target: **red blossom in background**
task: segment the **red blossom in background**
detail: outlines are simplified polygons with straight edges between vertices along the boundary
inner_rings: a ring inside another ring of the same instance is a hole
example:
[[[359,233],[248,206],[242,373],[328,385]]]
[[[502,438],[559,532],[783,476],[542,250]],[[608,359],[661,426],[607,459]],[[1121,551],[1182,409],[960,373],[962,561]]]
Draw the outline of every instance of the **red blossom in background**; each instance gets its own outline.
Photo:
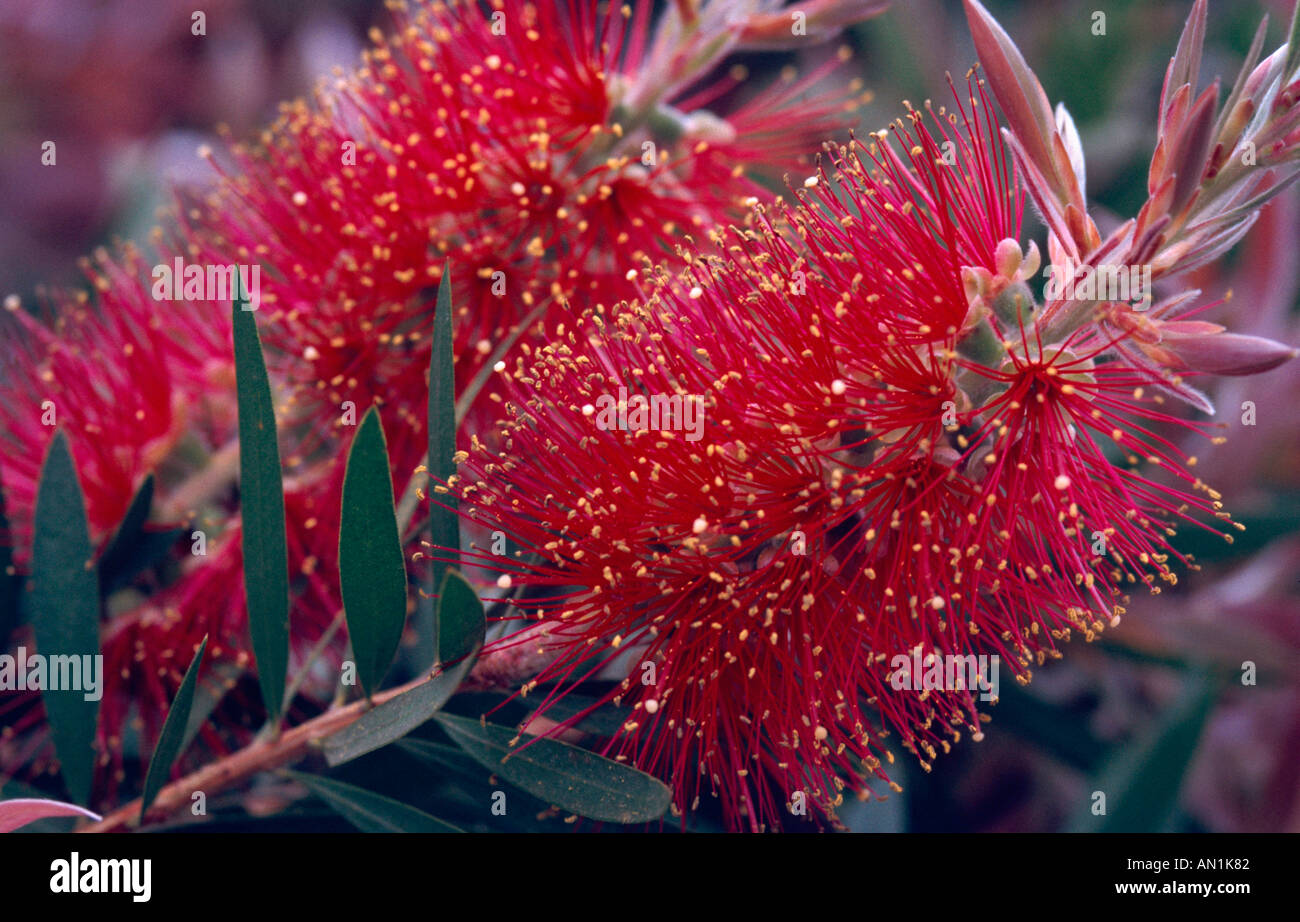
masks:
[[[764,190],[749,174],[772,181],[807,160],[816,145],[849,127],[855,92],[832,86],[819,93],[834,60],[798,81],[761,89],[752,100],[720,116],[707,109],[741,85],[744,70],[709,76],[728,53],[748,47],[742,34],[749,4],[705,3],[692,30],[682,30],[679,11],[671,8],[654,24],[650,2],[599,12],[595,4],[548,2],[482,15],[474,4],[424,4],[402,13],[394,36],[379,37],[357,77],[324,90],[314,106],[294,104],[264,138],[266,150],[233,149],[238,169],[206,206],[213,215],[196,235],[208,261],[246,253],[283,269],[268,281],[269,341],[280,348],[294,416],[312,421],[308,449],[341,425],[340,403],[382,403],[391,428],[411,427],[420,445],[433,296],[447,256],[455,279],[457,382],[462,391],[526,319],[565,316],[571,299],[608,304],[635,293],[626,273],[643,262],[670,260],[680,234],[705,234],[742,214],[742,200]],[[394,470],[405,476],[420,457],[396,452]],[[880,12],[880,3],[855,7],[850,21]],[[490,425],[494,410],[475,416],[480,425]]]

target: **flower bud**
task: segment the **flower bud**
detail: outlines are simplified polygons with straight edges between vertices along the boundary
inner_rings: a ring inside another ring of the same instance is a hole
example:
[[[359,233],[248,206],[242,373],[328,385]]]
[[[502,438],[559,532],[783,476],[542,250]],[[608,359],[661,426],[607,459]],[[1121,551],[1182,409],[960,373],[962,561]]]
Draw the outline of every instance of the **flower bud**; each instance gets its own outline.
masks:
[[[1284,344],[1261,337],[1221,332],[1190,331],[1183,328],[1194,324],[1173,322],[1161,325],[1161,350],[1172,355],[1187,369],[1213,374],[1239,376],[1261,373],[1272,369],[1297,356],[1297,350]],[[1195,324],[1195,326],[1216,326],[1211,324]]]
[[[961,270],[961,276],[965,295],[969,305],[973,305],[976,300],[981,299],[991,291],[993,278],[992,273],[987,269],[981,266],[964,266]]]
[[[1032,291],[1024,282],[1016,282],[1003,288],[992,302],[993,309],[1000,321],[1013,327],[1022,322],[1028,322],[1031,317],[1035,303]]]
[[[995,252],[995,262],[999,275],[1009,279],[1015,277],[1020,268],[1023,258],[1023,253],[1018,242],[1011,238],[1005,238],[998,243]]]

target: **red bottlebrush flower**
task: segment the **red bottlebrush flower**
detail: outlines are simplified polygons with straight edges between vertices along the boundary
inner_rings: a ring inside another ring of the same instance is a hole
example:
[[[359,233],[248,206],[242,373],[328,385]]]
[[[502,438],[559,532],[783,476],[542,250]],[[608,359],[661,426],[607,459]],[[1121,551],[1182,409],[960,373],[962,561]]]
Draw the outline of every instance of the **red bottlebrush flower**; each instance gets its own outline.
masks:
[[[50,298],[48,319],[23,308],[13,296],[0,319],[7,350],[0,357],[0,432],[6,448],[0,471],[16,563],[27,566],[40,465],[55,431],[66,431],[84,493],[92,545],[102,552],[147,475],[157,474],[156,511],[175,520],[185,515],[185,478],[193,472],[192,457],[205,458],[232,437],[234,424],[228,305],[221,314],[153,298],[150,266],[142,253],[128,245],[115,258],[102,251],[84,265],[93,293]],[[146,744],[155,738],[194,647],[187,634],[154,630],[149,645],[134,644],[122,626],[147,616],[141,611],[120,611],[120,601],[102,639],[107,673],[100,732],[106,767],[120,766],[127,719],[143,720],[142,737]],[[41,768],[47,748],[45,735],[23,733],[6,742],[0,762],[8,772],[23,764]],[[36,694],[12,695],[5,705],[7,727],[16,733],[40,728],[44,715]]]
[[[400,425],[421,429],[433,294],[448,256],[455,281],[457,382],[462,391],[529,316],[563,317],[569,299],[609,303],[635,293],[626,273],[647,260],[671,259],[678,234],[709,232],[741,214],[742,200],[763,190],[748,174],[776,178],[805,159],[814,145],[846,128],[855,99],[846,90],[816,93],[828,69],[758,95],[729,114],[707,110],[739,85],[741,75],[709,76],[729,53],[749,48],[743,33],[750,10],[722,1],[665,10],[656,23],[649,1],[611,8],[550,0],[521,6],[433,3],[400,10],[395,35],[376,38],[361,70],[323,89],[315,105],[294,104],[264,136],[262,149],[233,148],[236,166],[193,227],[206,259],[225,261],[235,254],[267,263],[268,341],[282,353],[282,376],[294,389],[295,416],[311,421],[303,456],[340,425],[344,400],[363,408],[377,399],[392,408]],[[837,26],[881,11],[878,3],[844,14],[848,4],[832,4],[817,15],[841,14]],[[682,30],[680,18],[688,7],[698,16],[694,29]],[[409,471],[420,457],[396,457],[394,470]]]
[[[210,533],[185,535],[180,542],[189,552],[201,547],[203,553],[177,561],[181,574],[173,583],[152,593],[146,601],[113,613],[103,632],[104,686],[97,737],[97,800],[111,803],[127,780],[128,765],[147,757],[156,743],[185,671],[205,635],[209,640],[202,682],[216,709],[199,731],[199,744],[189,758],[217,757],[250,740],[261,706],[252,682],[253,663],[249,652],[239,522],[223,521]],[[289,665],[294,675],[308,667],[305,654],[320,641],[341,611],[336,580],[319,562],[333,557],[337,545],[338,507],[317,503],[314,492],[291,489],[286,495],[289,565],[296,596],[291,618],[294,641]],[[0,743],[0,761],[10,773],[25,765],[35,775],[45,769],[52,752],[44,727],[44,712],[36,691],[9,696],[0,710],[12,735]],[[299,679],[299,690],[310,699],[321,700],[335,687],[336,679],[317,670]]]
[[[1196,292],[1133,307],[1113,295],[1063,295],[1042,307],[1028,284],[1040,260],[1019,243],[1019,189],[981,90],[956,111],[893,126],[898,152],[881,136],[842,151],[770,220],[761,208],[722,257],[690,257],[680,278],[657,274],[644,300],[615,311],[593,310],[513,369],[506,383],[510,412],[497,450],[477,445],[460,472],[460,511],[483,530],[504,532],[518,560],[479,552],[476,563],[495,572],[524,625],[489,646],[479,677],[543,696],[538,715],[581,683],[606,678],[620,683],[600,700],[631,710],[604,750],[672,779],[679,812],[710,790],[733,828],[781,825],[803,805],[831,817],[844,788],[866,795],[865,777],[884,774],[886,736],[893,732],[925,765],[966,731],[981,736],[977,699],[996,699],[999,666],[1022,683],[1075,632],[1089,639],[1120,620],[1130,586],[1176,582],[1175,526],[1229,521],[1215,492],[1187,472],[1192,463],[1158,430],[1183,423],[1160,407],[1160,390],[1187,394],[1186,386],[1142,349],[1166,334],[1173,351],[1193,335],[1226,336],[1177,319]],[[1082,150],[1070,155],[1066,115],[1051,122],[1063,205],[1042,198],[1049,187],[1030,146],[1007,134],[1039,207],[1061,214],[1048,244],[1053,257],[1082,256],[1091,270],[1125,244],[1125,231],[1103,243],[1074,200],[1082,195]],[[1249,371],[1278,359],[1273,347],[1233,339],[1211,357],[1217,370]],[[994,86],[1009,99],[1013,65],[995,59]],[[1132,310],[1149,310],[1151,331],[1117,319]],[[1032,126],[1032,91],[1013,116]],[[1143,472],[1143,465],[1165,470],[1182,488]],[[553,733],[573,726],[581,716],[544,725]]]
[[[978,730],[973,688],[929,698],[892,691],[892,656],[980,648],[935,637],[930,619],[913,616],[936,610],[951,558],[915,544],[928,533],[956,533],[979,497],[976,485],[952,474],[960,452],[943,445],[942,403],[957,396],[944,348],[964,327],[963,266],[995,267],[995,243],[1020,227],[1018,199],[987,112],[971,104],[895,125],[903,156],[881,141],[840,152],[833,178],[844,199],[823,191],[833,179],[824,173],[806,185],[819,188],[799,208],[780,207],[775,222],[759,211],[724,259],[693,257],[679,284],[658,277],[649,300],[604,317],[595,312],[516,369],[506,385],[514,417],[503,430],[500,453],[482,449],[465,463],[462,509],[481,528],[502,530],[524,557],[514,566],[482,553],[477,560],[523,590],[518,609],[541,622],[490,646],[485,664],[518,648],[543,650],[544,704],[611,669],[623,682],[606,697],[633,709],[609,750],[676,781],[676,809],[687,810],[710,788],[733,827],[779,826],[789,804],[830,813],[846,786],[865,794],[865,777],[883,773],[886,734],[900,731],[907,746],[932,751],[955,722]],[[616,415],[650,398],[668,402],[667,416],[647,423]]]
[[[208,655],[213,682],[234,685],[250,671],[238,527],[229,481],[219,474],[238,458],[230,448],[236,425],[228,302],[172,302],[155,296],[156,269],[138,249],[127,245],[114,258],[103,250],[84,265],[93,294],[51,297],[46,319],[9,298],[0,320],[7,349],[0,357],[0,431],[7,447],[0,470],[15,562],[26,569],[41,461],[56,430],[67,432],[85,498],[92,545],[102,554],[146,476],[155,474],[153,519],[164,527],[188,520],[201,537],[185,529],[175,580],[162,586],[154,576],[136,588],[152,593],[141,603],[138,591],[110,600],[102,641],[106,678],[100,717],[97,791],[105,795],[124,779],[124,763],[150,753],[189,662],[205,633],[211,637]],[[286,497],[291,572],[295,575],[294,626],[298,657],[319,638],[340,608],[337,589],[318,562],[337,556],[338,504],[323,501],[339,484],[291,483]],[[51,753],[37,693],[8,695],[2,709],[8,734],[0,755],[5,771],[42,771]],[[232,718],[204,728],[203,740],[210,751],[222,752],[240,740],[249,709],[228,706]],[[176,252],[160,238],[158,266],[170,266]],[[319,682],[307,682],[304,690],[320,692]],[[122,741],[138,741],[128,753]]]
[[[456,329],[460,390],[534,307],[555,311],[577,292],[601,301],[632,293],[627,265],[670,255],[672,234],[711,230],[762,189],[744,171],[773,176],[801,161],[812,144],[846,126],[856,90],[819,91],[832,63],[718,116],[705,109],[736,88],[742,76],[709,77],[730,52],[750,49],[748,10],[722,0],[670,10],[652,27],[653,4],[645,1],[607,16],[591,5],[549,1],[517,8],[432,3],[399,13],[399,32],[377,42],[361,69],[320,94],[317,106],[290,104],[256,150],[235,146],[232,165],[212,197],[180,207],[159,248],[160,263],[265,268],[257,294],[279,412],[290,430],[288,510],[295,646],[290,667],[338,615],[337,534],[342,452],[335,437],[371,403],[382,403],[393,469],[406,476],[422,455],[432,293],[450,254],[458,287]],[[51,434],[30,398],[51,395],[72,441],[97,546],[102,547],[147,472],[158,472],[158,517],[203,525],[211,550],[124,612],[114,603],[104,639],[108,684],[101,719],[101,767],[120,783],[126,757],[148,754],[190,656],[205,633],[216,676],[241,676],[248,662],[238,525],[232,493],[234,407],[228,302],[187,297],[186,307],[157,305],[144,258],[129,248],[120,264],[107,261],[93,278],[102,310],[61,306],[55,330],[15,313],[24,331],[0,378],[7,434],[21,450],[2,475],[23,563],[40,456]],[[817,42],[883,7],[816,3]],[[28,735],[4,755],[4,766],[41,760],[42,738]],[[40,727],[40,710],[32,698],[14,702],[16,730]],[[238,725],[203,731],[213,749],[240,737]],[[679,28],[688,8],[703,17],[690,31]],[[139,740],[139,753],[121,750],[127,735]]]
[[[228,312],[224,326],[201,311],[160,302],[151,297],[148,263],[138,250],[128,247],[114,260],[103,250],[84,266],[94,294],[57,298],[49,308],[51,323],[22,308],[16,295],[10,297],[0,318],[7,347],[0,359],[0,431],[5,442],[4,487],[20,555],[26,551],[41,459],[57,427],[67,430],[85,494],[92,541],[104,540],[119,523],[139,485],[150,471],[158,470],[186,438],[195,441],[189,448],[208,452],[229,438],[233,422],[224,393],[213,400],[213,390],[232,385]]]

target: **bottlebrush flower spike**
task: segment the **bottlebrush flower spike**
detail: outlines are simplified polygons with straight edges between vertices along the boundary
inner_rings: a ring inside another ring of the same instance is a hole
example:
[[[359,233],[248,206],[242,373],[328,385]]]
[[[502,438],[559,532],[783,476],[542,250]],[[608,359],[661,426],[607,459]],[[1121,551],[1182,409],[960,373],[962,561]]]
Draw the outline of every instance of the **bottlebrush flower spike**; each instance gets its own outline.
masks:
[[[20,561],[26,553],[41,459],[58,426],[67,430],[84,489],[92,539],[103,540],[119,523],[140,483],[187,439],[195,439],[195,447],[209,452],[231,433],[219,392],[223,381],[233,381],[219,323],[211,323],[199,312],[166,309],[150,296],[148,264],[140,251],[128,246],[114,258],[102,249],[82,264],[94,295],[56,296],[44,308],[45,319],[23,308],[15,295],[6,299],[0,325],[6,348],[0,356],[0,438],[5,444],[4,482]]]
[[[765,192],[748,174],[774,179],[806,162],[815,145],[847,128],[858,88],[820,88],[836,61],[760,94],[731,111],[710,109],[744,79],[743,69],[712,75],[729,53],[746,48],[746,25],[777,10],[778,3],[722,0],[669,7],[655,22],[653,2],[603,6],[554,0],[514,7],[499,0],[488,8],[459,1],[397,6],[398,29],[390,39],[377,34],[362,69],[321,90],[314,104],[293,104],[256,149],[234,146],[237,167],[206,207],[194,230],[207,260],[232,252],[249,253],[269,263],[267,341],[278,351],[282,377],[294,388],[291,412],[315,434],[301,453],[308,458],[320,434],[341,428],[340,404],[385,404],[387,429],[414,426],[412,445],[420,442],[429,321],[445,256],[450,258],[454,290],[458,392],[495,360],[526,319],[567,314],[570,299],[609,303],[636,293],[626,273],[645,261],[671,259],[678,234],[707,234],[742,213],[742,200]],[[882,4],[818,3],[816,15],[840,26],[880,11]],[[409,471],[419,459],[394,454],[394,469]],[[829,27],[804,42],[806,47],[837,32]]]
[[[234,425],[228,305],[168,303],[152,297],[150,260],[130,244],[113,255],[102,249],[83,264],[91,293],[55,294],[31,311],[11,296],[0,316],[0,334],[6,345],[0,356],[0,434],[5,462],[0,467],[16,563],[21,570],[28,566],[40,461],[58,428],[67,434],[84,492],[91,542],[101,553],[148,474],[157,473],[153,515],[166,526],[188,518],[193,494],[185,489],[197,459],[208,459],[233,437]],[[206,628],[200,624],[195,638],[176,624],[186,620],[174,612],[127,601],[104,632],[105,684],[99,727],[99,791],[123,765],[123,738],[138,735],[146,750],[158,732],[185,665]],[[6,773],[43,770],[49,749],[38,693],[7,694],[1,708],[8,733],[0,745],[0,762]],[[236,653],[242,642],[242,606],[224,604],[213,623],[213,636],[228,637]],[[225,518],[221,504],[203,501],[194,527],[217,533]],[[211,569],[212,586],[229,586],[232,578],[219,559],[200,558]],[[175,254],[170,241],[158,240],[158,255],[166,263]]]
[[[997,662],[1021,683],[1075,633],[1089,640],[1121,620],[1132,585],[1157,592],[1190,563],[1172,543],[1177,527],[1237,527],[1157,426],[1201,427],[1165,413],[1158,390],[1183,386],[1152,354],[1192,346],[1217,371],[1238,371],[1276,359],[1271,347],[1225,339],[1222,353],[1207,345],[1226,333],[1175,319],[1197,292],[1150,304],[1150,317],[1107,299],[1089,322],[1055,329],[1027,283],[1037,252],[1020,241],[1020,183],[978,85],[968,102],[930,118],[918,111],[866,142],[832,152],[831,162],[770,215],[760,207],[719,257],[690,254],[684,274],[658,273],[634,305],[588,312],[510,370],[502,386],[511,412],[496,449],[477,444],[462,468],[458,508],[476,527],[506,534],[516,559],[474,554],[518,613],[518,629],[488,647],[528,673],[489,677],[520,682],[544,719],[549,705],[585,681],[619,680],[603,700],[624,709],[625,723],[604,750],[674,780],[676,809],[685,813],[711,791],[733,828],[758,829],[795,822],[801,798],[830,818],[845,789],[866,797],[866,779],[886,776],[892,734],[925,765],[965,734],[981,737],[977,679],[915,687],[931,664]],[[553,733],[573,727],[580,717],[547,725]]]
[[[459,509],[476,528],[504,531],[519,559],[508,564],[487,552],[474,555],[479,566],[499,571],[525,623],[486,651],[478,678],[544,688],[539,712],[577,685],[602,676],[622,681],[606,698],[629,709],[622,731],[605,750],[674,780],[677,811],[688,812],[711,790],[732,827],[756,829],[788,823],[802,805],[828,816],[847,789],[866,797],[868,777],[885,779],[891,733],[927,761],[966,731],[979,735],[978,688],[968,676],[945,692],[899,693],[899,659],[923,664],[952,652],[998,651],[1025,671],[1032,655],[1012,623],[1020,608],[1002,600],[968,611],[952,594],[964,581],[978,587],[984,558],[952,556],[929,543],[963,534],[967,509],[987,510],[972,480],[956,475],[960,457],[942,423],[959,399],[950,344],[967,325],[966,270],[1015,275],[1023,266],[1002,240],[1019,235],[1019,196],[986,101],[969,100],[952,110],[914,111],[891,128],[902,155],[881,135],[838,153],[833,177],[820,173],[799,208],[782,207],[773,221],[758,212],[720,259],[687,255],[691,268],[678,280],[657,274],[645,303],[585,315],[512,370],[502,384],[512,413],[495,450],[479,444],[462,466]],[[1003,576],[1037,611],[1050,612],[1046,593],[1014,570]],[[1079,615],[1041,614],[1043,645]],[[501,672],[502,659],[539,675]],[[846,199],[825,190],[834,178]]]
[[[456,1],[398,5],[396,34],[376,40],[362,67],[321,89],[314,104],[293,103],[253,147],[234,146],[216,190],[201,201],[183,200],[156,244],[159,263],[260,267],[260,321],[284,436],[295,645],[308,648],[337,615],[337,504],[348,413],[381,403],[393,469],[407,477],[424,452],[430,314],[444,258],[454,267],[458,392],[511,344],[526,321],[565,315],[569,299],[611,303],[636,291],[627,271],[649,260],[670,258],[680,233],[707,234],[742,213],[745,198],[765,194],[759,179],[808,165],[814,145],[848,127],[862,90],[828,80],[843,56],[732,104],[728,99],[747,77],[740,68],[717,72],[729,53],[756,48],[782,6],[769,0],[682,2],[693,28],[681,29],[681,12],[657,15],[650,0],[615,7],[553,0],[521,5]],[[202,527],[208,555],[180,559],[175,583],[149,586],[148,600],[115,612],[104,638],[108,685],[102,712],[98,790],[112,797],[126,758],[147,755],[197,639],[211,633],[210,659],[236,692],[249,675],[233,475],[235,410],[228,303],[191,298],[182,310],[156,303],[145,256],[129,247],[91,274],[98,304],[60,299],[50,328],[17,309],[3,322],[21,328],[0,360],[0,435],[10,446],[2,472],[21,565],[25,564],[38,458],[54,429],[41,422],[46,398],[69,430],[96,543],[101,547],[147,472],[158,471],[157,518]],[[821,0],[796,9],[813,28],[798,44],[810,48],[885,5]],[[45,766],[42,735],[26,732],[0,743],[3,769]],[[5,700],[14,730],[39,731],[44,718],[34,695]],[[243,731],[226,723],[203,734],[214,751],[238,741]],[[124,753],[126,738],[140,740],[140,752]]]
[[[101,554],[147,475],[156,474],[152,521],[166,528],[189,522],[172,560],[182,575],[169,585],[139,584],[114,601],[101,639],[105,679],[99,719],[96,792],[107,796],[126,779],[126,763],[150,752],[187,665],[205,634],[213,636],[208,655],[233,703],[250,666],[237,517],[230,506],[230,484],[214,473],[237,457],[230,449],[236,423],[228,302],[155,300],[151,260],[130,244],[113,255],[101,250],[83,264],[92,294],[54,294],[40,308],[28,310],[14,297],[6,300],[0,323],[6,348],[0,355],[0,438],[6,446],[0,472],[17,566],[27,568],[40,459],[58,427],[67,433],[84,492],[92,543]],[[304,650],[319,638],[339,610],[337,591],[315,564],[336,552],[338,509],[315,494],[329,490],[298,482],[288,489],[290,567],[301,583],[293,614],[295,635]],[[51,753],[38,693],[6,694],[0,708],[8,732],[0,744],[0,763],[8,773],[44,771]],[[208,753],[224,753],[248,736],[241,713],[256,705],[253,693],[242,708],[232,706],[221,726],[205,725],[200,739]],[[156,254],[162,266],[180,254],[174,240],[158,238]],[[139,750],[126,751],[126,739],[138,740]],[[319,692],[319,682],[303,688]],[[151,593],[141,602],[139,588]]]

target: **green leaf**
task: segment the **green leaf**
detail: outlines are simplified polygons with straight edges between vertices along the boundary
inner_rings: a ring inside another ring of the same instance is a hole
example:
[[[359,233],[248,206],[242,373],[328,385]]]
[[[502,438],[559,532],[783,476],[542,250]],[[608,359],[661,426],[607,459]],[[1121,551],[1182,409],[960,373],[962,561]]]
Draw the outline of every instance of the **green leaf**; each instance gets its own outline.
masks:
[[[348,629],[359,680],[368,696],[378,689],[400,643],[406,616],[407,586],[403,552],[396,519],[389,459],[378,411],[372,406],[367,412],[350,448],[342,492],[339,561],[340,582]]]
[[[661,781],[641,771],[574,746],[546,738],[531,739],[525,748],[516,749],[513,744],[519,735],[515,730],[441,712],[435,719],[459,746],[483,766],[528,793],[570,812],[599,821],[625,824],[650,822],[661,817],[670,805],[671,792]]]
[[[434,317],[431,360],[429,372],[428,427],[428,455],[431,537],[433,546],[451,549],[445,553],[455,559],[459,544],[459,517],[455,511],[456,499],[451,493],[437,493],[435,484],[449,479],[457,470],[453,459],[456,449],[456,421],[452,310],[450,283],[450,263],[446,262],[439,287]],[[432,586],[440,586],[445,571],[451,564],[434,561]],[[449,508],[438,505],[435,499]]]
[[[136,575],[160,562],[168,555],[184,533],[186,529],[142,530],[122,565],[107,570],[101,566],[99,571],[102,596],[106,598],[114,592],[128,586]]]
[[[327,778],[295,772],[288,772],[289,776],[305,786],[344,818],[363,832],[376,833],[459,833],[463,830],[406,804],[355,786]]]
[[[444,658],[444,662],[459,659],[454,667],[438,674],[428,681],[374,708],[353,723],[325,741],[324,750],[328,764],[335,766],[380,748],[404,736],[430,719],[444,706],[468,673],[485,638],[486,622],[481,600],[457,570],[449,570],[443,580],[443,590],[439,597],[435,622],[446,620],[446,635],[458,655]]]
[[[146,525],[150,514],[154,492],[154,476],[149,474],[135,495],[122,521],[100,556],[98,566],[99,583],[101,596],[106,598],[115,591],[127,585],[135,575],[158,561],[172,548],[183,533],[183,529],[147,530]]]
[[[325,740],[323,748],[327,763],[333,767],[381,748],[403,737],[432,718],[454,694],[473,664],[473,656],[468,656],[451,669],[372,709],[350,725]]]
[[[240,307],[244,294],[240,280],[232,307],[234,348],[238,401],[243,562],[250,634],[264,706],[272,723],[277,723],[282,708],[289,651],[289,605],[288,558],[285,531],[285,511],[275,419],[270,388],[254,313]]]
[[[183,753],[209,720],[216,709],[226,697],[226,692],[244,677],[246,670],[233,661],[211,661],[208,667],[209,681],[198,686],[190,710],[189,719],[183,733],[179,751]]]
[[[101,587],[105,581],[105,574],[121,566],[130,554],[132,545],[148,519],[151,509],[154,492],[154,476],[149,474],[138,489],[116,531],[100,556],[99,565]]]
[[[439,648],[439,662],[445,663],[457,661],[483,643],[486,627],[484,610],[479,596],[457,569],[448,569],[443,578],[436,606],[435,622]]]
[[[1106,795],[1106,815],[1096,816],[1091,814],[1092,800],[1078,811],[1070,827],[1072,832],[1147,833],[1163,831],[1175,813],[1182,781],[1214,704],[1214,685],[1207,675],[1193,672],[1185,682],[1177,705],[1151,735],[1135,744],[1121,748],[1089,786],[1089,791],[1100,791]]]
[[[13,563],[13,539],[5,510],[5,503],[3,487],[3,477],[0,475],[0,650],[7,649],[9,636],[21,620],[19,603],[22,580]]]
[[[100,654],[99,635],[100,601],[83,495],[65,433],[55,433],[42,468],[35,505],[30,590],[27,600],[38,651],[45,656],[96,656]],[[74,689],[44,689],[42,694],[63,778],[72,797],[79,803],[88,803],[93,779],[94,743],[100,701],[86,701],[86,691]]]
[[[159,740],[150,760],[142,796],[140,817],[142,821],[154,799],[165,783],[175,759],[180,755],[185,741],[186,731],[194,698],[198,675],[205,652],[208,639],[206,634],[183,679],[166,717]]]

